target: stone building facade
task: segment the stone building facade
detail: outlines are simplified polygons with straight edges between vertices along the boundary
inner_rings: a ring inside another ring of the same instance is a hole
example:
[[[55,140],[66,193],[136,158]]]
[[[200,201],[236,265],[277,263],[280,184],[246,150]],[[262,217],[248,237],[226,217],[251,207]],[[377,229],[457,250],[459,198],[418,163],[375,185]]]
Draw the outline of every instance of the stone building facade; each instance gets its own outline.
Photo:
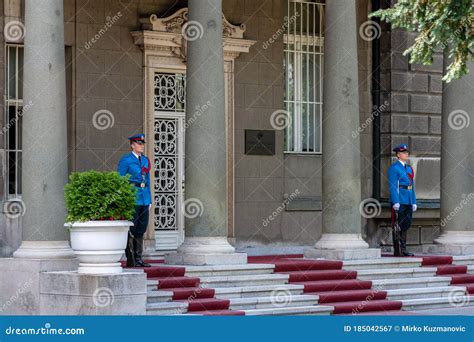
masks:
[[[254,253],[299,251],[316,243],[324,231],[323,217],[327,204],[323,202],[323,154],[334,146],[317,146],[316,141],[321,136],[339,136],[340,130],[328,131],[321,112],[312,111],[320,121],[322,128],[313,130],[314,148],[288,148],[288,130],[275,127],[275,113],[284,110],[289,88],[288,64],[285,60],[289,54],[292,36],[303,41],[303,26],[314,25],[311,41],[313,56],[321,56],[319,68],[313,67],[313,88],[322,93],[328,80],[322,73],[326,42],[322,37],[322,26],[309,19],[309,14],[323,17],[325,26],[333,26],[335,40],[344,39],[336,28],[346,24],[334,15],[329,22],[323,15],[325,5],[318,1],[280,0],[222,0],[222,11],[231,33],[224,37],[225,99],[228,132],[226,136],[227,194],[227,238],[239,250]],[[186,68],[186,43],[178,39],[180,31],[167,31],[166,20],[179,18],[180,11],[188,6],[187,1],[149,0],[64,0],[64,39],[66,62],[67,137],[69,172],[93,169],[103,171],[114,170],[120,157],[129,150],[127,136],[144,131],[148,138],[147,154],[156,160],[165,173],[154,175],[175,183],[171,191],[159,190],[150,222],[147,244],[148,254],[158,253],[177,248],[184,238],[184,219],[180,217],[186,191],[182,189],[187,152],[182,149],[172,155],[161,155],[157,147],[160,134],[170,139],[183,138],[168,131],[159,131],[161,122],[154,121],[152,109],[157,83],[149,78],[151,68],[164,77],[173,77],[174,92],[182,85]],[[411,65],[402,53],[414,38],[409,34],[368,20],[374,1],[358,0],[355,7],[356,30],[353,50],[347,50],[346,63],[356,66],[358,106],[353,110],[362,129],[355,134],[360,148],[357,154],[360,203],[352,203],[358,212],[365,213],[367,204],[376,203],[376,215],[359,215],[362,236],[374,248],[390,246],[390,214],[388,202],[386,170],[391,161],[391,148],[400,143],[408,143],[412,152],[419,204],[408,243],[421,250],[423,244],[430,245],[440,234],[440,172],[443,57],[437,54],[432,66]],[[21,244],[22,215],[9,214],[12,201],[21,201],[18,166],[21,150],[5,132],[0,141],[2,170],[0,188],[4,205],[0,229],[0,254],[9,257]],[[8,100],[8,88],[21,83],[21,67],[12,71],[21,61],[23,34],[8,31],[12,23],[23,24],[25,12],[23,0],[2,0],[0,8],[3,31],[0,41],[3,47],[1,56],[0,87]],[[251,135],[254,130],[274,138],[274,155],[246,153],[246,134]],[[184,126],[183,107],[165,111],[164,119]],[[0,118],[2,128],[9,123],[9,102],[15,108],[25,104],[17,97],[17,103],[5,101]],[[299,7],[307,18],[292,19],[292,8]],[[375,39],[362,30],[368,25],[375,29]],[[168,170],[161,163],[172,158],[176,164]],[[301,31],[288,29],[294,21],[301,23]],[[310,100],[312,106],[324,106],[322,98]],[[178,202],[159,202],[171,193]],[[374,164],[379,153],[380,173]],[[374,82],[379,82],[378,92],[374,93]],[[309,80],[302,76],[301,87]],[[156,221],[171,215],[172,220]],[[173,28],[183,29],[183,21]],[[379,94],[379,107],[373,98]],[[342,73],[346,64],[336,68]],[[375,141],[380,151],[373,151]],[[375,133],[373,121],[379,125]],[[335,146],[342,140],[333,139]],[[374,57],[374,48],[380,53]]]

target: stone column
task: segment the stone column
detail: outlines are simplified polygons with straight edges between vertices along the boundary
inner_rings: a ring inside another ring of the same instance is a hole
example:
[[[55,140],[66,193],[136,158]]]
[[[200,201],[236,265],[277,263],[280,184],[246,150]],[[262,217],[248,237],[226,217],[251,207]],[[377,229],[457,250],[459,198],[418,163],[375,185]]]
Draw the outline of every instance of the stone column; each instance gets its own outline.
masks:
[[[305,253],[305,257],[319,257],[335,259],[371,258],[380,257],[380,249],[369,249],[367,243],[361,238],[361,216],[359,208],[361,201],[360,141],[359,136],[353,138],[352,134],[359,126],[359,99],[357,35],[359,31],[356,22],[356,0],[326,1],[325,23],[324,55],[323,130],[322,182],[323,208],[322,216],[323,228],[323,235],[314,248],[308,249]]]
[[[235,264],[246,263],[246,254],[236,253],[234,248],[227,242],[227,209],[226,178],[226,138],[223,43],[222,30],[222,0],[190,0],[188,3],[189,15],[185,37],[187,39],[186,122],[190,123],[186,129],[185,140],[186,169],[185,174],[185,194],[186,198],[184,211],[185,221],[185,240],[175,253],[165,255],[166,263],[183,264]],[[195,109],[204,106],[209,100],[210,105],[207,111],[197,117]]]
[[[441,194],[441,207],[440,214],[442,235],[435,240],[435,246],[429,248],[431,252],[447,253],[457,255],[474,254],[474,220],[473,216],[474,210],[474,118],[473,114],[474,102],[472,96],[474,89],[474,63],[470,62],[468,66],[471,72],[460,79],[443,84],[442,123],[441,158]],[[449,60],[445,57],[444,61],[445,71]]]
[[[25,0],[25,23],[26,29],[24,43],[24,112],[23,117],[22,196],[25,212],[23,218],[22,245],[13,255],[17,258],[69,258],[73,256],[68,240],[68,232],[63,226],[66,214],[64,201],[63,188],[67,180],[67,131],[64,31],[63,0]]]

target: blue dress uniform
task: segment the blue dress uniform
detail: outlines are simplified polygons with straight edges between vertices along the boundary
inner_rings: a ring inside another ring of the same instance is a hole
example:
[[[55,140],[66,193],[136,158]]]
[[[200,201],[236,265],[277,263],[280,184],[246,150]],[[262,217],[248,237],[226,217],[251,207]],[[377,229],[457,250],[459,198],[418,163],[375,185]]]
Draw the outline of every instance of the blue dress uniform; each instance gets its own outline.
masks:
[[[407,232],[411,225],[413,212],[417,209],[416,202],[416,198],[414,182],[414,171],[412,167],[406,163],[405,163],[400,160],[396,160],[390,167],[388,171],[388,178],[390,195],[390,199],[392,210],[392,224],[398,215],[398,224],[400,227],[400,242],[399,240],[402,255],[406,256],[413,255],[406,250],[406,242]],[[406,144],[402,144],[392,149],[395,153],[407,151],[408,153],[408,148]],[[394,247],[397,242],[394,240]],[[397,216],[395,212],[396,210],[398,214]]]
[[[136,196],[136,201],[135,212],[133,220],[134,226],[130,227],[129,242],[126,250],[127,262],[127,266],[143,266],[147,267],[151,265],[144,262],[142,258],[143,244],[143,237],[147,229],[149,218],[149,205],[151,204],[150,177],[151,163],[147,157],[130,152],[122,157],[119,162],[117,170],[121,176],[130,175],[129,182],[137,189]],[[144,134],[137,134],[129,137],[130,143],[135,142],[142,144],[146,143]]]

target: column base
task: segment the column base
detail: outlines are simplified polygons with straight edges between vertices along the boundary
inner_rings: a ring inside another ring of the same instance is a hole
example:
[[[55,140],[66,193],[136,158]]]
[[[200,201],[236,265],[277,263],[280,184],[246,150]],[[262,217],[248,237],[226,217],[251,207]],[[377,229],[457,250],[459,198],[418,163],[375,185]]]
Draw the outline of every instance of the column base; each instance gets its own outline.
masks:
[[[118,274],[99,275],[83,274],[73,271],[71,272],[45,272],[40,275],[40,289],[41,315],[145,315],[147,296],[146,273],[142,272],[125,272]]]
[[[319,258],[343,260],[366,259],[381,258],[381,250],[378,248],[369,248],[369,245],[362,239],[361,234],[338,234],[326,233],[328,234],[323,234],[319,241],[315,244],[314,248],[310,248],[306,249],[304,254],[306,258]]]
[[[474,245],[474,231],[467,231],[445,230],[439,237],[434,240],[434,243],[438,244],[447,245]]]
[[[13,258],[36,259],[70,259],[75,258],[73,251],[70,246],[69,241],[23,241],[20,246],[18,250],[13,253]]]
[[[370,259],[374,259],[381,258],[381,250],[377,248],[355,249],[323,249],[311,248],[304,251],[305,258],[313,258],[311,259],[319,258],[339,260],[347,260]]]
[[[178,248],[177,252],[165,254],[165,263],[168,264],[191,265],[219,265],[242,264],[247,264],[247,254],[243,253],[235,253],[235,248],[229,244],[226,237],[186,237],[184,243]]]
[[[434,240],[434,245],[428,246],[425,252],[438,254],[459,255],[470,255],[474,254],[474,231],[461,231],[447,230],[440,236]]]

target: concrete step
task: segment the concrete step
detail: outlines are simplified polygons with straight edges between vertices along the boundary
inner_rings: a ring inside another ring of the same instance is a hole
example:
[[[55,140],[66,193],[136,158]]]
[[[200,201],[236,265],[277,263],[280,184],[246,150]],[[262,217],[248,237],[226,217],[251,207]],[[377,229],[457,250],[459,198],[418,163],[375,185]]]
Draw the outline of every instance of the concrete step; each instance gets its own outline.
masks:
[[[153,279],[147,279],[147,291],[150,291],[157,290],[158,281]]]
[[[439,287],[446,286],[450,285],[451,277],[445,277],[438,276],[434,277],[421,277],[403,278],[381,279],[377,279],[372,281],[372,289],[376,290],[395,289],[419,288],[426,287]]]
[[[246,315],[250,316],[257,315],[330,315],[335,307],[330,306],[316,305],[311,306],[286,307],[278,308],[272,308],[256,309],[244,310]]]
[[[161,290],[159,291],[155,290],[148,290],[147,293],[147,303],[148,303],[168,302],[172,301],[173,293],[172,291],[167,291]]]
[[[215,297],[218,298],[228,299],[231,298],[239,298],[260,297],[271,296],[280,291],[285,291],[292,295],[297,295],[302,294],[304,289],[304,285],[292,284],[280,284],[276,285],[267,285],[251,286],[231,287],[215,288]]]
[[[283,295],[281,296],[257,297],[239,298],[235,298],[231,299],[230,304],[230,308],[233,310],[242,310],[259,309],[272,308],[295,307],[316,305],[319,297],[316,295]]]
[[[459,256],[453,256],[453,262],[451,263],[458,265],[474,265],[474,255],[461,255]]]
[[[408,299],[402,301],[403,304],[402,309],[406,311],[411,311],[425,309],[434,309],[447,307],[454,308],[459,307],[474,306],[474,299],[467,295],[457,295],[454,300],[451,296],[430,298]]]
[[[405,267],[412,267],[410,268],[420,267],[422,262],[422,258],[402,257],[382,257],[378,259],[349,260],[343,261],[343,269],[348,270],[376,269],[396,268]]]
[[[467,273],[474,273],[474,264],[468,264],[466,265],[467,267]]]
[[[436,276],[437,267],[414,267],[416,268],[408,267],[399,267],[401,268],[377,269],[363,269],[357,271],[357,279],[365,280],[384,279],[396,278],[417,277],[431,277]]]
[[[247,275],[225,276],[221,276],[201,277],[200,286],[207,288],[234,287],[248,286],[286,284],[288,281],[289,275],[285,274],[256,274],[254,275]]]
[[[184,302],[160,302],[156,303],[147,303],[146,308],[146,315],[175,315],[188,313],[187,312],[188,303]]]
[[[387,290],[387,299],[392,300],[399,300],[414,299],[427,298],[446,297],[453,293],[451,291],[456,291],[465,292],[465,287],[459,286],[443,286],[441,287],[433,287],[413,288],[395,289]]]
[[[236,275],[264,274],[273,273],[274,268],[274,264],[243,264],[241,265],[226,265],[204,266],[182,266],[186,268],[185,275],[191,277],[221,276]]]

